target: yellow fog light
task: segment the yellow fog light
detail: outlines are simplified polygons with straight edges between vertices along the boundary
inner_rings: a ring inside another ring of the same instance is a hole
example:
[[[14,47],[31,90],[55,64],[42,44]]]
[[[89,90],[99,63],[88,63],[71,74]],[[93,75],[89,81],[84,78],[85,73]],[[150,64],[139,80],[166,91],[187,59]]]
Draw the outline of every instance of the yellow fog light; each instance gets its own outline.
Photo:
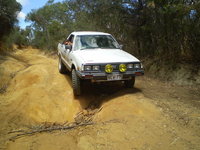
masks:
[[[120,64],[119,67],[120,72],[126,72],[127,68],[125,64]]]
[[[105,67],[105,72],[108,73],[112,73],[113,69],[113,66],[109,64],[108,63]]]

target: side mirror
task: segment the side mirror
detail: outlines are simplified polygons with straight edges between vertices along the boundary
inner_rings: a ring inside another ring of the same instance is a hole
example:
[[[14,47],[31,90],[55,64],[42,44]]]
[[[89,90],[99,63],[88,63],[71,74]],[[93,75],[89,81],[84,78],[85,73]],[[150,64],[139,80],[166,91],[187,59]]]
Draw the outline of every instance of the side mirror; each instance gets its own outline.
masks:
[[[65,45],[65,49],[69,49],[71,52],[72,46],[70,45]]]
[[[123,47],[123,45],[119,45],[119,48],[122,49]]]

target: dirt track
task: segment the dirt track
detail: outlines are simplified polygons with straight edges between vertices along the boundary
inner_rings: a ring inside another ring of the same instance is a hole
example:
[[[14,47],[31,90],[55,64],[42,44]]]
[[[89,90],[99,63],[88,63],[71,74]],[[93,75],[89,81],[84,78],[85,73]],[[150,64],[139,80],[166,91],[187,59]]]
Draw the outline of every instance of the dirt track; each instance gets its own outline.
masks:
[[[83,150],[104,149],[119,150],[123,149],[142,150],[200,150],[200,94],[199,90],[192,87],[182,87],[167,83],[163,83],[146,77],[137,78],[135,88],[131,89],[126,89],[119,83],[94,85],[87,83],[84,84],[84,94],[80,97],[74,99],[71,86],[71,81],[69,75],[62,75],[58,73],[57,66],[57,59],[48,56],[35,49],[27,49],[25,50],[19,50],[14,54],[10,56],[0,57],[0,129],[0,149],[19,150],[54,150],[79,149]],[[12,134],[7,133],[14,130],[24,130],[36,128],[43,126],[62,125],[68,122],[84,122],[85,119],[92,119],[94,124],[69,130],[54,131],[34,134],[30,136],[23,136],[13,141],[9,141],[10,138],[16,135],[16,133]]]

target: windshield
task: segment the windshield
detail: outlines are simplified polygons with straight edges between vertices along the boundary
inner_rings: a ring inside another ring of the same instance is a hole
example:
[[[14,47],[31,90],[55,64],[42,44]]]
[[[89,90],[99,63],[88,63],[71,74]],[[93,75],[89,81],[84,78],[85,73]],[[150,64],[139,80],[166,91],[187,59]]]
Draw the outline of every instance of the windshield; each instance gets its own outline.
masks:
[[[74,48],[76,50],[81,49],[79,50],[90,49],[100,48],[109,49],[119,49],[119,45],[118,44],[112,37],[113,36],[107,35],[79,35],[77,36],[76,36]]]

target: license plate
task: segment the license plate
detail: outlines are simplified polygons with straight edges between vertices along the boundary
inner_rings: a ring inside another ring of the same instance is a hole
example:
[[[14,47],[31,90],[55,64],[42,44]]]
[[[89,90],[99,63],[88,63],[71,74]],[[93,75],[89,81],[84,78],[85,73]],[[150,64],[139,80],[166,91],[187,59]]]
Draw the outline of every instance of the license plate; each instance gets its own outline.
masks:
[[[121,75],[123,74],[110,74],[112,75],[107,75],[107,80],[111,81],[114,80],[121,80],[123,76]]]

